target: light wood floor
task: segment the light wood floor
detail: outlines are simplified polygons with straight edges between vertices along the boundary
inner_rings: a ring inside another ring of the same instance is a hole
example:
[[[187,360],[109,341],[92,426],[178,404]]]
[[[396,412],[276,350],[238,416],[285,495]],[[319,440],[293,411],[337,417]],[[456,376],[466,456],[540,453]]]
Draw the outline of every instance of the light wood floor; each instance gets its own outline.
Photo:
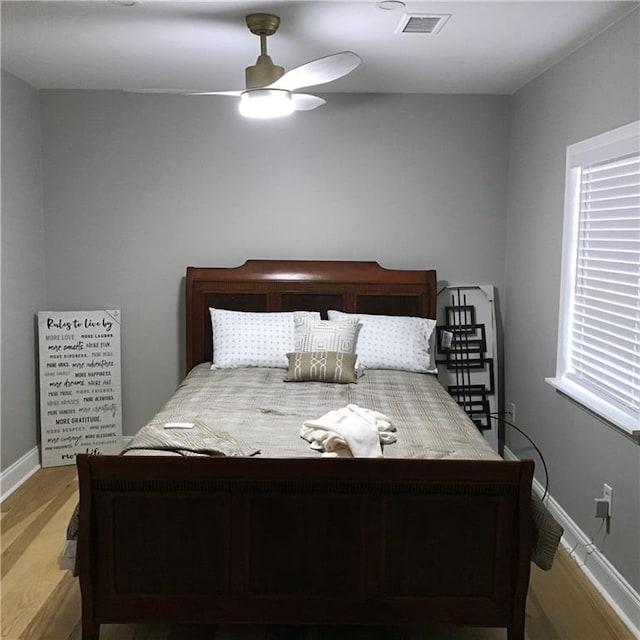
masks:
[[[63,545],[68,520],[77,500],[77,485],[74,466],[40,470],[1,504],[1,603],[0,636],[3,640],[80,640],[80,598],[77,580],[58,568],[57,559]],[[561,551],[551,572],[545,572],[533,567],[527,606],[526,640],[633,640],[633,636],[612,611],[566,553]],[[246,640],[305,638],[309,640],[506,640],[506,632],[501,629],[453,629],[444,627],[400,629],[337,627],[316,628],[307,630],[250,626],[165,625],[134,624],[130,625],[102,625],[100,640]]]

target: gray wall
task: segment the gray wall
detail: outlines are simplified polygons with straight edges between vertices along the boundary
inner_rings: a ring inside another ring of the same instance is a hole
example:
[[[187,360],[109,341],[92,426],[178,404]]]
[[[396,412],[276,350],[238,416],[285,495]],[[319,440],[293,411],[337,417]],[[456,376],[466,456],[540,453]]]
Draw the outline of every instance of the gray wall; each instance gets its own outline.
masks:
[[[1,228],[2,242],[1,265],[2,380],[1,429],[1,466],[3,470],[37,445],[37,382],[34,316],[45,304],[45,250],[42,188],[39,101],[38,93],[34,88],[2,70],[2,211]]]
[[[502,284],[506,206],[509,113],[507,97],[331,95],[327,106],[285,121],[253,122],[239,118],[235,101],[217,97],[152,96],[110,92],[63,92],[42,92],[43,163],[46,216],[48,302],[52,309],[122,308],[123,413],[125,434],[133,434],[173,391],[183,369],[182,280],[186,266],[236,266],[249,258],[352,259],[377,260],[386,267],[437,267],[440,279]]]
[[[594,498],[601,496],[604,481],[614,487],[614,511],[610,537],[603,543],[602,534],[597,537],[600,549],[637,591],[640,587],[640,447],[562,396],[545,383],[543,378],[555,375],[566,146],[640,118],[640,22],[638,10],[519,91],[512,100],[511,159],[505,278],[506,290],[504,312],[505,338],[506,403],[515,402],[518,425],[532,437],[545,454],[551,477],[550,492],[586,534],[595,533],[600,521],[593,516]],[[534,456],[521,437],[513,436],[508,443],[518,456]],[[537,478],[543,482],[544,475],[538,469]]]

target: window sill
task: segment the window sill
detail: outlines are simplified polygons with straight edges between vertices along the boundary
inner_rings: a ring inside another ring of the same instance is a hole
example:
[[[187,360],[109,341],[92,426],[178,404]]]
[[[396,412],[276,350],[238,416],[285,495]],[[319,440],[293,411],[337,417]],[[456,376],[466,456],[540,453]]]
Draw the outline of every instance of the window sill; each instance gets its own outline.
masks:
[[[545,381],[559,392],[580,405],[582,407],[620,432],[638,442],[640,442],[640,427],[637,420],[601,400],[596,396],[586,391],[578,385],[564,378],[545,378]]]

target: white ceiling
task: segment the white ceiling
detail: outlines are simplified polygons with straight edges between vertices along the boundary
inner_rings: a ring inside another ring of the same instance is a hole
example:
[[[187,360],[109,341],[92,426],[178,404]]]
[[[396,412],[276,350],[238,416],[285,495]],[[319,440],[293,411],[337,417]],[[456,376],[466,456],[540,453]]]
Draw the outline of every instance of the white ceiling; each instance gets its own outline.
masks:
[[[28,1],[2,1],[2,67],[39,89],[234,90],[244,89],[244,67],[254,64],[259,51],[259,39],[248,31],[243,18],[252,11],[275,13],[283,18],[279,31],[267,41],[272,60],[288,70],[313,59],[344,50],[353,50],[362,57],[362,65],[349,75],[313,92],[459,93],[510,94],[640,5],[629,1],[465,1],[427,2],[406,0],[404,10],[382,10],[371,0],[317,0],[256,2],[139,0],[133,7],[110,0],[74,1]],[[441,32],[435,35],[394,33],[405,13],[452,14]]]

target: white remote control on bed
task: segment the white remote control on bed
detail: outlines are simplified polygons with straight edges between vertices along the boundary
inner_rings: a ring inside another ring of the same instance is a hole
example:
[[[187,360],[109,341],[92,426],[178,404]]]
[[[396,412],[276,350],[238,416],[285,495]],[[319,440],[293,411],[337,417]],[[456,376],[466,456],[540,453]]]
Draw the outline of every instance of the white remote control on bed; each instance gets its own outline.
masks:
[[[190,429],[194,427],[194,423],[186,422],[167,422],[164,427],[166,429]]]

